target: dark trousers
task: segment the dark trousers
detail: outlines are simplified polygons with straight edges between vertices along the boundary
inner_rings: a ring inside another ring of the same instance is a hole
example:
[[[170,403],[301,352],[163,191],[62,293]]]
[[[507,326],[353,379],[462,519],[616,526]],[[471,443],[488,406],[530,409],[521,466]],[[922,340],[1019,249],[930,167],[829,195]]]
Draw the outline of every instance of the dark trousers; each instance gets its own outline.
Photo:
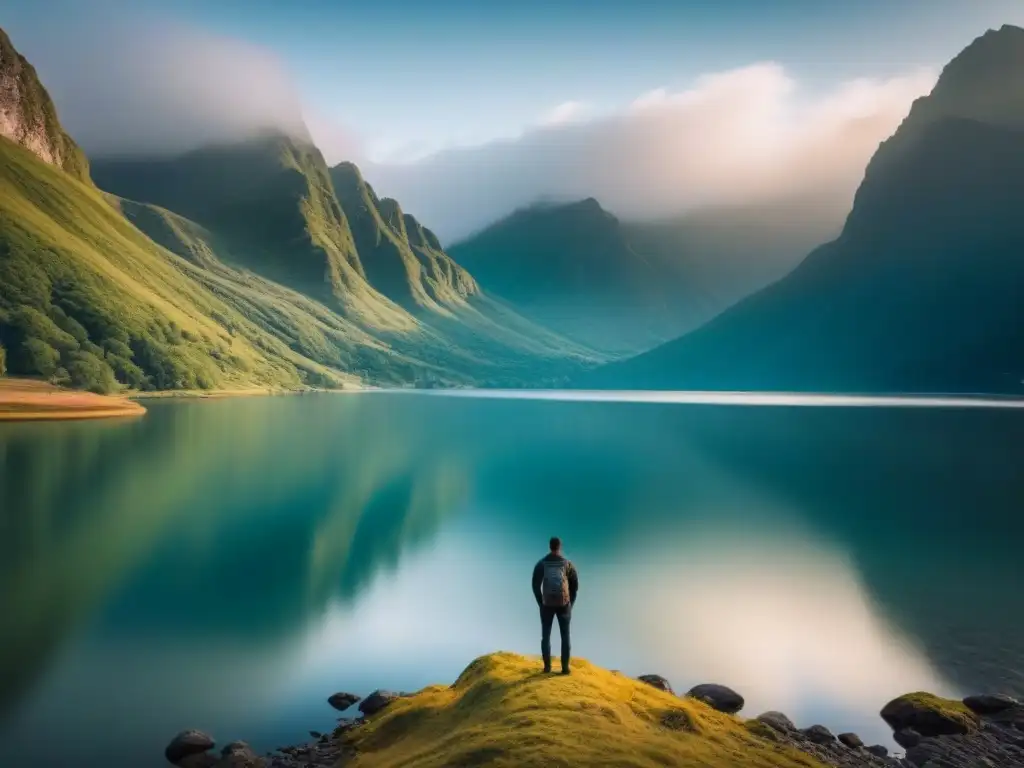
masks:
[[[540,611],[542,630],[541,650],[546,670],[551,667],[551,635],[554,619],[557,617],[561,641],[561,662],[563,671],[569,668],[570,654],[570,634],[571,604],[566,606],[556,607],[541,606]]]

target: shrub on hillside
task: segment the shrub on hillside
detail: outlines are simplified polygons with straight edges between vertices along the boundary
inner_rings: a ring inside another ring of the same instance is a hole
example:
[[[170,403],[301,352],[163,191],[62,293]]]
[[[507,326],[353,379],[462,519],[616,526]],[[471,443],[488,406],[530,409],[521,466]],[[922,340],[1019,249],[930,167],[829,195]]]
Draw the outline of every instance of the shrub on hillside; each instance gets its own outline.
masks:
[[[57,369],[60,361],[60,353],[50,345],[38,338],[30,338],[22,343],[19,357],[14,370],[19,373],[49,377],[53,375]]]
[[[61,352],[70,352],[79,349],[79,342],[69,333],[59,327],[45,314],[34,307],[20,306],[11,313],[10,322],[14,333],[19,335],[24,341],[33,340],[38,340]]]
[[[127,357],[107,352],[105,360],[113,371],[117,380],[133,389],[146,389],[148,380],[144,371]],[[131,353],[129,348],[129,358]]]
[[[72,386],[101,394],[107,394],[118,389],[118,385],[110,366],[90,352],[76,352],[71,354],[68,370]]]
[[[62,367],[58,367],[54,373],[50,378],[50,383],[56,386],[63,387],[71,387],[72,385],[71,377],[66,368]]]

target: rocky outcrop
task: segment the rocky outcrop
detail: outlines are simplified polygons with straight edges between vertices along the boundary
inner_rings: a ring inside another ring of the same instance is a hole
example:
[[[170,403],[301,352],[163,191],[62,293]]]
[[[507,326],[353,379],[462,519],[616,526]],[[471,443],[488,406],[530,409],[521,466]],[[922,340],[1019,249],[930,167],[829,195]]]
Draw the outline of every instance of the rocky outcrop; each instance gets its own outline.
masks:
[[[894,729],[894,740],[907,750],[905,755],[891,755],[886,745],[866,745],[856,733],[845,732],[836,737],[827,726],[818,723],[800,729],[782,712],[768,711],[751,720],[738,719],[753,735],[803,753],[823,765],[838,768],[1014,768],[1024,767],[1024,704],[1003,695],[978,695],[955,701],[924,693],[912,693],[893,700],[882,709],[882,716]],[[213,753],[214,739],[201,731],[184,731],[174,738],[165,751],[168,760],[182,768],[338,768],[349,763],[368,737],[379,740],[381,723],[388,723],[389,716],[375,717],[399,698],[417,695],[377,689],[360,702],[361,718],[341,718],[333,733],[309,732],[314,742],[278,748],[275,752],[259,756],[244,742],[231,742],[218,756]],[[716,684],[702,684],[691,689],[687,695],[721,711],[741,709],[744,697],[732,689]],[[669,680],[654,673],[637,677],[638,681],[674,696]],[[346,709],[360,699],[353,694],[339,693],[327,698],[333,707]],[[409,710],[391,716],[391,722],[402,721]],[[410,738],[401,728],[389,738]],[[662,722],[668,728],[677,727],[675,719]],[[452,689],[465,684],[465,672]],[[675,712],[676,718],[686,719],[683,713]]]
[[[915,746],[921,741],[921,735],[915,730],[911,728],[902,728],[894,731],[894,741],[901,746],[905,748],[910,748]]]
[[[361,697],[351,693],[343,692],[337,692],[328,697],[328,703],[337,710],[343,711],[349,708],[354,704],[360,701]]]
[[[266,761],[257,755],[246,742],[236,741],[228,744],[222,751],[221,759],[215,763],[215,768],[262,768],[266,767]]]
[[[701,684],[691,688],[686,695],[703,701],[717,710],[729,714],[735,714],[743,708],[745,702],[742,696],[726,686],[715,684]]]
[[[825,745],[829,745],[836,741],[836,738],[828,728],[820,724],[816,724],[802,730],[803,735],[809,740],[815,743]]]
[[[883,708],[882,717],[895,729],[894,740],[906,749],[905,764],[925,768],[972,768],[976,766],[1011,768],[1024,765],[1024,705],[1007,696],[987,694],[967,697],[961,702],[922,693],[914,693],[897,698]]]
[[[782,713],[777,711],[769,711],[759,715],[756,719],[775,730],[781,733],[790,733],[797,730],[795,725],[789,717]]]
[[[31,64],[19,54],[4,31],[0,28],[0,135],[29,150],[46,163],[60,168],[79,179],[88,181],[88,165],[84,154],[62,128],[53,103]]]
[[[821,725],[813,725],[802,730],[794,727],[788,717],[779,712],[769,712],[750,722],[765,726],[758,733],[809,755],[825,765],[835,768],[882,768],[888,766],[905,766],[904,762],[898,758],[890,757],[886,747],[878,745],[867,748],[849,745],[836,739],[826,727]]]
[[[963,700],[963,704],[978,715],[993,715],[1013,710],[1021,707],[1021,703],[1012,697],[999,694],[988,694],[967,696]]]
[[[979,724],[978,716],[960,702],[945,699],[926,693],[919,692],[898,697],[886,704],[881,711],[881,717],[896,731],[911,729],[923,736],[928,737],[970,733],[977,729]]]
[[[382,710],[390,704],[394,700],[401,697],[402,694],[391,691],[378,689],[373,692],[360,703],[358,708],[360,712],[367,716],[371,716]]]
[[[204,753],[214,748],[215,742],[209,735],[197,730],[187,730],[181,732],[174,737],[165,749],[165,757],[171,763],[177,765],[190,756]]]
[[[647,674],[637,677],[638,680],[652,686],[657,689],[670,693],[674,693],[674,692],[669,682],[662,676],[654,674]]]
[[[865,746],[861,738],[856,733],[840,733],[837,738],[840,743],[852,749],[859,749]]]

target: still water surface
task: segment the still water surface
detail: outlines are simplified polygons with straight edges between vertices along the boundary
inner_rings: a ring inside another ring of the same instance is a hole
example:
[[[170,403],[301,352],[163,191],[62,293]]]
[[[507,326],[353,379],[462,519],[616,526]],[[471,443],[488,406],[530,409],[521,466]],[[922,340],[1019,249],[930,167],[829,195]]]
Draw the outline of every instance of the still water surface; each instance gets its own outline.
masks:
[[[222,742],[243,738],[262,751],[330,729],[336,715],[324,701],[335,690],[410,689],[453,680],[474,656],[500,649],[537,653],[539,624],[527,581],[551,534],[561,535],[580,573],[581,593],[573,621],[574,653],[632,675],[656,671],[683,690],[699,682],[724,682],[747,696],[746,715],[783,709],[802,727],[816,722],[891,744],[877,711],[889,697],[918,688],[952,695],[981,689],[1024,693],[1024,472],[1024,412],[1015,409],[798,407],[640,402],[583,402],[372,393],[152,404],[145,419],[127,422],[0,425],[0,765],[161,766],[164,743],[181,728],[201,727]]]

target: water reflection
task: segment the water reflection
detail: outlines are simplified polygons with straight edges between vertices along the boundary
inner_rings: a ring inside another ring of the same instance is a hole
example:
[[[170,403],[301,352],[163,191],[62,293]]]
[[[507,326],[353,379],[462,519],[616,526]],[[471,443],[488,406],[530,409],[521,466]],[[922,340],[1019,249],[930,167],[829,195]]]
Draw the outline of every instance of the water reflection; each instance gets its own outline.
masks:
[[[732,684],[748,697],[748,713],[781,707],[801,722],[820,721],[884,738],[876,712],[887,697],[910,689],[1021,688],[1022,568],[1011,544],[1024,526],[1016,508],[1023,487],[1012,460],[1024,440],[1024,417],[999,412],[858,410],[505,401],[376,394],[158,404],[144,420],[127,423],[0,427],[0,704],[0,763],[34,754],[33,742],[57,723],[85,764],[112,764],[108,743],[119,743],[126,765],[145,764],[172,731],[194,724],[265,748],[330,726],[323,696],[338,688],[413,687],[452,679],[473,656],[501,648],[534,653],[538,623],[526,586],[529,568],[553,530],[566,537],[583,579],[575,633],[577,652],[630,674],[659,671],[681,688],[707,679]]]

